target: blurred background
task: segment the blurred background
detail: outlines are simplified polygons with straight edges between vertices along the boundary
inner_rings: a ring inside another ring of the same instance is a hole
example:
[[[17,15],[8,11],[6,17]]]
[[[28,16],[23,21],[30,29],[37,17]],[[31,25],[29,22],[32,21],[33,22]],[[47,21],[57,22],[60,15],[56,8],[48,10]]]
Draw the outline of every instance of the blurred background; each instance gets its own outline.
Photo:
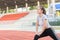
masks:
[[[26,31],[24,30],[29,31],[35,31],[35,27],[37,15],[37,7],[38,9],[40,5],[44,6],[46,10],[46,14],[48,18],[48,20],[51,26],[56,30],[58,30],[59,33],[60,27],[60,0],[0,0],[0,30],[21,30]]]

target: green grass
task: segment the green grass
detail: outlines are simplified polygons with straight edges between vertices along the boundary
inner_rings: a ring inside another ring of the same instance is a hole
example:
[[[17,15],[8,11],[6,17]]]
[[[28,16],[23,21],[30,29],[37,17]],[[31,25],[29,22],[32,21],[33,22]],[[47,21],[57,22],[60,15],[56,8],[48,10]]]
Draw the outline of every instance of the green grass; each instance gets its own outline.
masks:
[[[60,26],[60,21],[52,21],[54,22],[50,22],[48,23],[52,26]]]

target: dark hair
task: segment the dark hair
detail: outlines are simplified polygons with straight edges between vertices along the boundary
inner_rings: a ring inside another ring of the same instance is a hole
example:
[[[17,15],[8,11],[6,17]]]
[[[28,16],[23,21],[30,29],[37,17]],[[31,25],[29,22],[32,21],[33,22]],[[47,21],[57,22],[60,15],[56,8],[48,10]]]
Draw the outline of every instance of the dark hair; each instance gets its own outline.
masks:
[[[43,10],[43,14],[47,15],[46,14],[46,11],[44,7],[42,6],[41,5],[39,9]]]

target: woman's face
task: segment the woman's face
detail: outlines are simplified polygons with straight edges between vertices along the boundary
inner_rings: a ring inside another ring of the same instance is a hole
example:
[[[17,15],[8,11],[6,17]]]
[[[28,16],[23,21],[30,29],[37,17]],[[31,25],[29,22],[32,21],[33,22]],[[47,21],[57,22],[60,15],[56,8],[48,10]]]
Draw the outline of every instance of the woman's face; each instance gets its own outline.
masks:
[[[38,14],[42,14],[43,12],[43,10],[39,9],[37,10]]]

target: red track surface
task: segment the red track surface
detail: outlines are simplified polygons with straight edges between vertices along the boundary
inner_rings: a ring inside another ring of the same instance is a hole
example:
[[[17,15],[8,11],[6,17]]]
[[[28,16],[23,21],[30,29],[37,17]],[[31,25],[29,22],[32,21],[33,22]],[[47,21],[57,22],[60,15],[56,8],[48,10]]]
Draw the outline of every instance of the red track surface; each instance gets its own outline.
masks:
[[[0,40],[33,40],[34,36],[34,32],[21,31],[17,31],[7,30],[9,31],[5,30],[0,30]],[[41,38],[38,40],[52,40],[52,37],[51,39],[48,35],[47,37]],[[60,37],[60,34],[58,34],[59,35]]]
[[[27,12],[21,12],[23,13],[18,13],[14,14],[4,15],[1,19],[0,17],[0,21],[4,21],[11,20],[17,20],[27,15],[29,13]]]

